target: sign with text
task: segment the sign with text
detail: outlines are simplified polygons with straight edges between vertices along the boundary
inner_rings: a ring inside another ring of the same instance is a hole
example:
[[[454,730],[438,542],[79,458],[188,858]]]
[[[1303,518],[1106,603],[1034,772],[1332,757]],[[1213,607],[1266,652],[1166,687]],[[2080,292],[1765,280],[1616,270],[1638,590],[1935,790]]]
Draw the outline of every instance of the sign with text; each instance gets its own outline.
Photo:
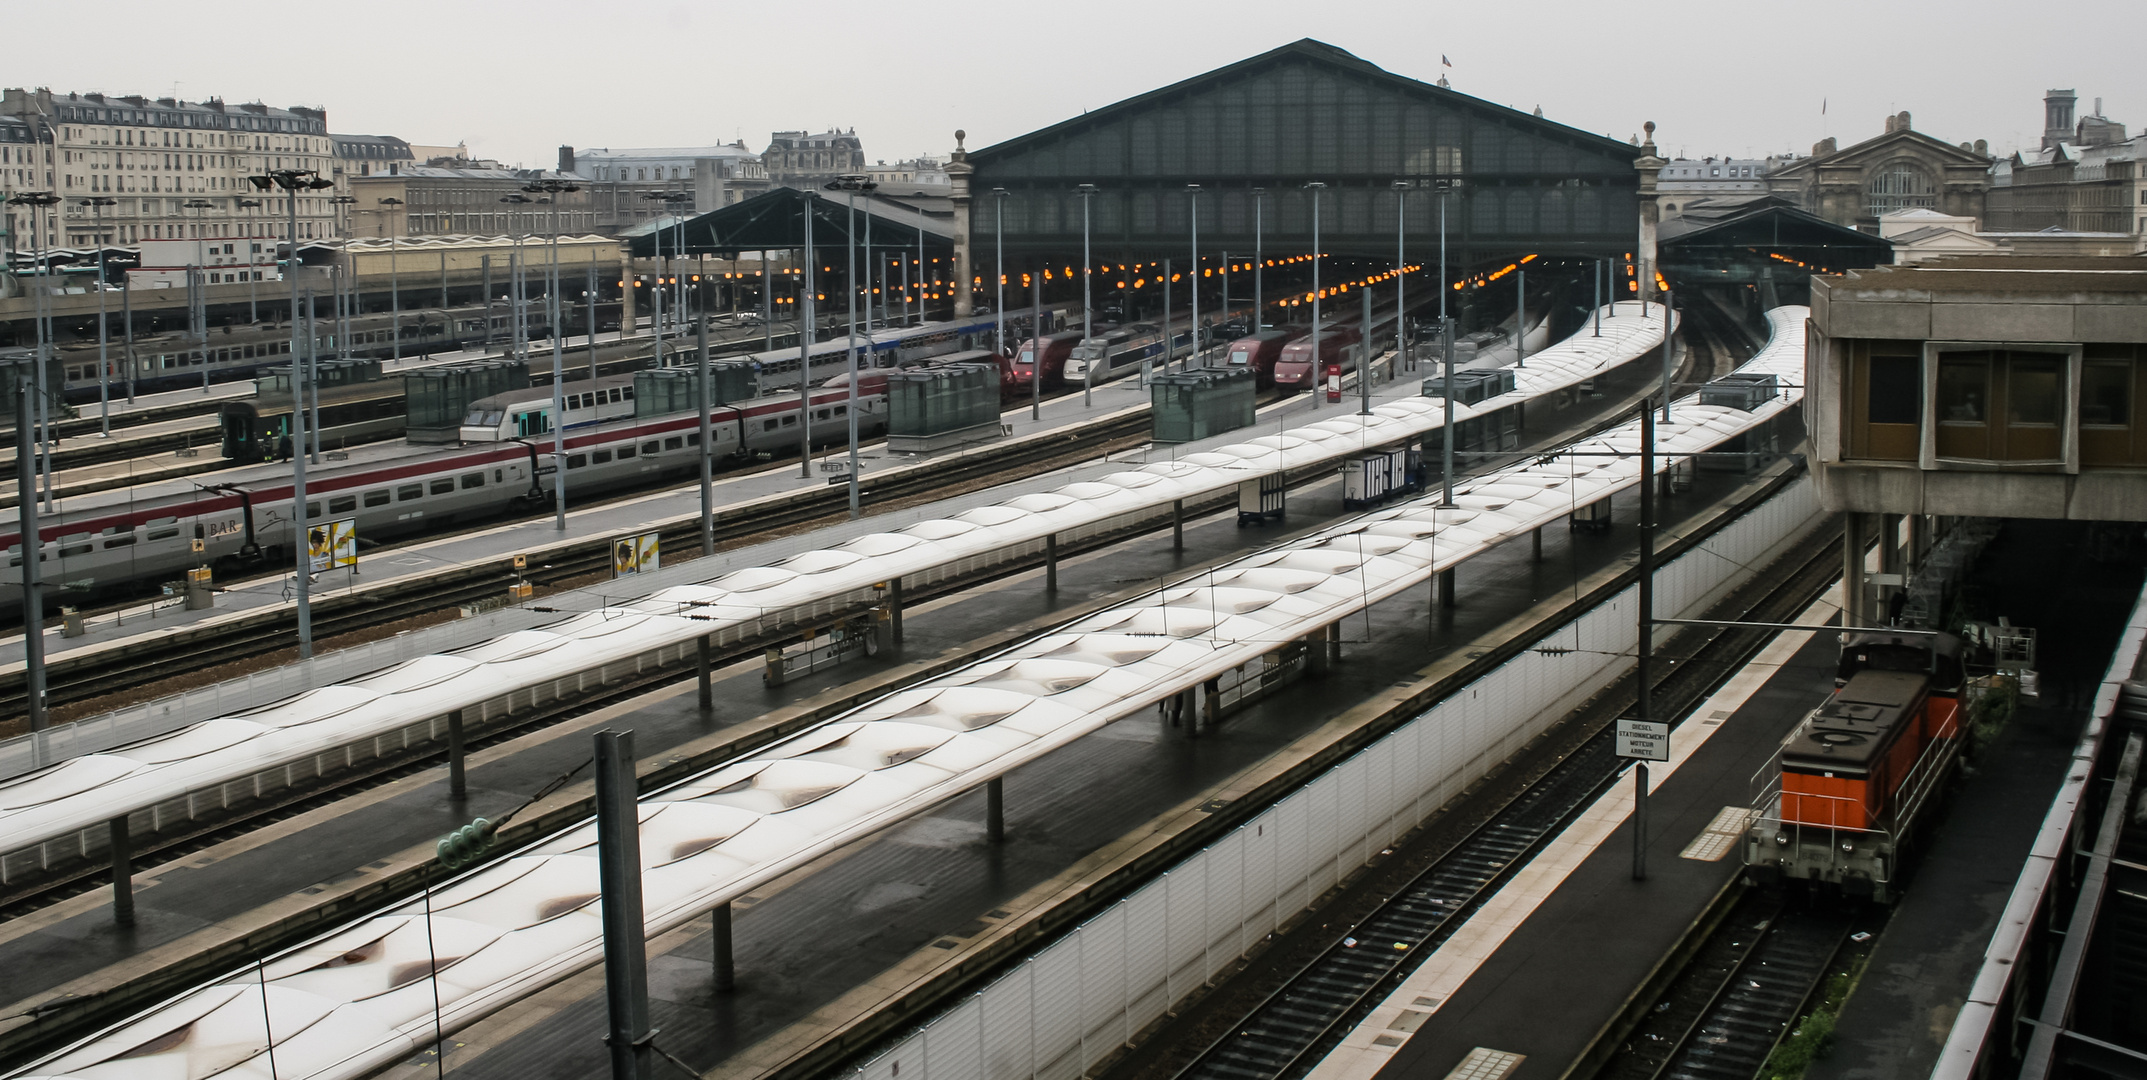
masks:
[[[1620,758],[1667,763],[1669,759],[1670,725],[1662,722],[1650,722],[1621,718],[1616,723],[1616,753]]]

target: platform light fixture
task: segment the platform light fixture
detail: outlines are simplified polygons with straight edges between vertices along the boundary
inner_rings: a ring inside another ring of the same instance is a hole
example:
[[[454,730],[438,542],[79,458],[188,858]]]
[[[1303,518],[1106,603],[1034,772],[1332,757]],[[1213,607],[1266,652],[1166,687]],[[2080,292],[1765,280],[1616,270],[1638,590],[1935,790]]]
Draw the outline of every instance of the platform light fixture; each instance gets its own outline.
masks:
[[[296,197],[302,192],[326,190],[335,184],[312,170],[282,169],[246,178],[258,191],[282,190],[286,202],[290,250],[285,270],[290,286],[293,413],[292,418],[293,471],[292,538],[294,557],[294,591],[300,659],[311,658],[313,650],[309,592],[312,574],[307,516],[304,443],[305,406],[303,369],[301,365],[302,345],[298,337],[301,323],[296,234]]]

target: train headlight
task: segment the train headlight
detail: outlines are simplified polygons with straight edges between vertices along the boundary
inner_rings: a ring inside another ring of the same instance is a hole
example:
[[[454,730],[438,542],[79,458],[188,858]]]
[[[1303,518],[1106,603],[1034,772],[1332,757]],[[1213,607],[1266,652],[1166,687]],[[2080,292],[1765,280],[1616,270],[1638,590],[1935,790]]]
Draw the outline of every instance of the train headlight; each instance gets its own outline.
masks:
[[[1790,842],[1790,837],[1785,831],[1775,833],[1774,840],[1777,845],[1784,847],[1788,846]]]
[[[1855,847],[1853,841],[1845,840],[1840,843],[1840,850],[1844,855],[1853,854]]]

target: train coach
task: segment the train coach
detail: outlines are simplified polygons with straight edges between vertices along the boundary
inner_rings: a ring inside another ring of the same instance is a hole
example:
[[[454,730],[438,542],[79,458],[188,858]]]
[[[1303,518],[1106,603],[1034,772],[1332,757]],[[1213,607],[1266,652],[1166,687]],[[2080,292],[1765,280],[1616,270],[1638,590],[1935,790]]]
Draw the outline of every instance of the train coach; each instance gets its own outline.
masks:
[[[75,509],[40,519],[42,576],[47,603],[82,603],[147,584],[170,581],[197,567],[211,566],[219,578],[289,564],[293,491],[287,466],[264,464],[226,471],[215,485],[148,495],[124,491],[74,499]],[[425,532],[439,526],[550,506],[559,457],[553,447],[548,389],[538,403],[512,393],[473,402],[459,446],[380,444],[351,451],[351,460],[308,470],[307,521],[353,520],[362,544]],[[702,452],[698,415],[691,411],[635,418],[630,376],[568,383],[564,464],[570,501],[698,472]],[[800,443],[801,404],[794,390],[719,406],[710,411],[710,453],[719,460],[796,452]],[[847,385],[811,390],[802,416],[815,446],[846,440],[852,399]],[[0,532],[8,563],[0,578],[0,615],[20,617],[21,591],[23,552],[19,530]],[[861,378],[856,402],[861,437],[884,432],[887,412],[884,376]],[[535,412],[544,431],[523,433]]]
[[[1843,643],[1834,692],[1799,723],[1762,775],[1766,781],[1742,841],[1743,860],[1749,880],[1762,885],[1804,880],[1828,887],[1847,897],[1890,903],[1898,897],[1903,864],[1961,758],[1964,676],[1961,641],[1949,635],[1927,636],[1875,631],[1849,635]]]
[[[1250,368],[1256,374],[1256,389],[1265,390],[1275,386],[1275,367],[1285,347],[1305,336],[1307,330],[1295,327],[1286,327],[1243,336],[1232,341],[1227,351],[1226,365],[1233,368]]]

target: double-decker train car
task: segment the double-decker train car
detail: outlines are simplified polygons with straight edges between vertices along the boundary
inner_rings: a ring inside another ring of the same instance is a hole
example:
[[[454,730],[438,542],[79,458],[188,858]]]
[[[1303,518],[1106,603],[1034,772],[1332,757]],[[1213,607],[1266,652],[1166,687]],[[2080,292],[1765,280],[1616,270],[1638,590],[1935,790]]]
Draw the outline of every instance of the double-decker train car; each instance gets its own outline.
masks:
[[[1843,644],[1834,693],[1800,722],[1762,775],[1764,784],[1741,844],[1748,878],[1761,885],[1800,880],[1827,885],[1850,897],[1889,903],[1898,897],[1903,864],[1961,756],[1964,675],[1958,638],[1873,631],[1848,635]]]

